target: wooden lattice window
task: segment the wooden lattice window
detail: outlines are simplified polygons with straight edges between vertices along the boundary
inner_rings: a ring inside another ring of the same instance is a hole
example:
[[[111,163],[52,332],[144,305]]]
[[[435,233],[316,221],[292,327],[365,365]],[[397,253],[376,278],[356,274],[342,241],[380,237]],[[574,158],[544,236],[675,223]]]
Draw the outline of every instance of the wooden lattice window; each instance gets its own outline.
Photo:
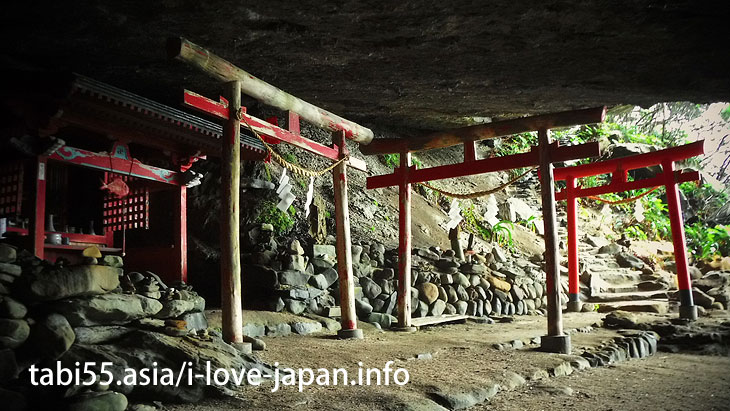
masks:
[[[109,193],[105,195],[104,199],[103,216],[103,225],[105,229],[113,231],[121,230],[124,228],[128,229],[149,228],[149,188],[145,186],[135,183],[140,181],[140,179],[126,175],[114,173],[105,173],[105,182],[109,182],[116,178],[121,178],[130,188],[129,194],[124,198],[120,199]]]
[[[22,197],[24,166],[22,162],[18,161],[0,165],[0,216],[8,217],[19,216],[21,211]]]

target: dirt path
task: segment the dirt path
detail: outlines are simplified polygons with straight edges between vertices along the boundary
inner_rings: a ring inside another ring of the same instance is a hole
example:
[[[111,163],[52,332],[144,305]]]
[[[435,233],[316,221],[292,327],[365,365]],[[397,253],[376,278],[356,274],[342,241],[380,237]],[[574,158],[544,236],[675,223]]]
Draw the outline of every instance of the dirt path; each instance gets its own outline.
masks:
[[[566,377],[551,379],[542,384],[529,384],[515,391],[500,393],[488,404],[473,408],[480,410],[522,410],[531,411],[568,408],[574,410],[598,411],[605,410],[730,410],[730,358],[701,356],[684,354],[660,354],[643,360],[635,360],[608,367],[589,369]],[[568,387],[573,394],[563,392]]]
[[[270,363],[278,362],[290,367],[331,368],[343,367],[356,374],[360,360],[364,367],[383,367],[386,361],[395,361],[394,368],[403,367],[409,371],[410,383],[404,386],[355,386],[305,387],[302,393],[295,387],[284,387],[274,394],[270,392],[272,385],[242,388],[235,398],[208,400],[199,404],[168,406],[171,410],[220,410],[250,408],[363,410],[384,409],[433,409],[437,405],[429,399],[433,392],[459,392],[502,382],[510,372],[526,375],[558,365],[565,357],[526,349],[500,351],[493,348],[493,344],[534,337],[544,333],[544,317],[521,317],[514,323],[493,325],[469,323],[426,329],[414,334],[384,333],[371,329],[367,331],[367,339],[360,341],[339,341],[328,335],[300,336],[267,339],[268,350],[257,355],[264,361]],[[535,410],[569,407],[582,410],[685,409],[730,409],[730,358],[660,353],[649,359],[629,361],[615,366],[576,372],[570,376],[545,379],[529,383],[511,392],[500,392],[492,401],[474,408],[506,410],[518,409]],[[575,353],[580,353],[583,347],[593,347],[615,336],[613,330],[597,329],[590,333],[575,333],[572,338]],[[598,321],[600,314],[585,313],[581,315],[565,315],[566,328],[584,327]],[[416,359],[417,354],[431,354],[431,359]],[[570,396],[560,392],[566,388],[574,390]]]

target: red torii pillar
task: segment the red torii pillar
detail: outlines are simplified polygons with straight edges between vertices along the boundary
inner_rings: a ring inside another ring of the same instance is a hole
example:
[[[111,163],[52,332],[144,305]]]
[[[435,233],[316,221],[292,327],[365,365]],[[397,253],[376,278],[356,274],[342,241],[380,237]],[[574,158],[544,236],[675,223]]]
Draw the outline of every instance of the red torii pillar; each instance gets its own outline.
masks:
[[[569,280],[569,297],[568,310],[576,312],[581,310],[579,291],[579,265],[577,219],[577,198],[655,187],[664,185],[666,189],[680,295],[680,317],[690,319],[697,319],[697,309],[693,302],[686,252],[686,243],[679,194],[677,185],[683,182],[699,180],[699,173],[695,171],[687,172],[674,172],[674,162],[703,154],[703,141],[658,151],[578,166],[555,169],[555,180],[566,180],[566,189],[556,193],[557,200],[567,200]],[[627,180],[628,171],[661,164],[663,172],[652,178],[629,182]],[[611,183],[597,187],[586,188],[576,187],[576,178],[612,173]]]

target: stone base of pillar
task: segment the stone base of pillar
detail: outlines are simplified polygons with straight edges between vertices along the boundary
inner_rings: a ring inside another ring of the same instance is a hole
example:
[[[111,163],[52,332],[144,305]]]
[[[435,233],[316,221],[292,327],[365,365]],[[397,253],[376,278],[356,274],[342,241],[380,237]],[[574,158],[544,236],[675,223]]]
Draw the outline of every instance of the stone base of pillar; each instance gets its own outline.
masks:
[[[698,310],[696,305],[684,306],[680,305],[679,309],[680,317],[681,318],[694,321],[698,318]]]
[[[567,304],[567,311],[570,312],[580,312],[582,309],[582,302],[578,301],[569,301]]]
[[[363,339],[364,337],[363,331],[360,329],[347,329],[349,330],[342,329],[337,332],[337,334],[338,338],[343,339]]]
[[[555,353],[570,354],[571,350],[571,340],[569,335],[559,335],[557,336],[545,336],[541,337],[541,351]]]

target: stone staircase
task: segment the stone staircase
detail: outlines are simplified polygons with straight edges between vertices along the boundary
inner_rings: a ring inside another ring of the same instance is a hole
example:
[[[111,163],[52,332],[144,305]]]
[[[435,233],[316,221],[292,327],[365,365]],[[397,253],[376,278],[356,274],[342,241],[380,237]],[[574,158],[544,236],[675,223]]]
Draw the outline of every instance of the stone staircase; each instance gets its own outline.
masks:
[[[628,267],[620,265],[615,254],[599,253],[599,247],[591,247],[586,244],[581,244],[580,256],[581,288],[582,300],[587,303],[598,304],[598,312],[607,312],[617,310],[667,313],[669,306],[669,282],[666,278],[654,273],[648,268]]]

